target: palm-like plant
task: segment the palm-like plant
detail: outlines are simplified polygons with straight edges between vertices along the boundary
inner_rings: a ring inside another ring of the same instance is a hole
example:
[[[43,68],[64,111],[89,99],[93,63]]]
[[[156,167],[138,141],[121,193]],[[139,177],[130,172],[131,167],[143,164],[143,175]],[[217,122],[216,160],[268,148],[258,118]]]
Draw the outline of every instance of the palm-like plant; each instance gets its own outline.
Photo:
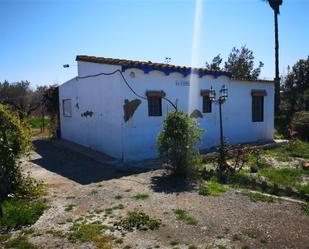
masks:
[[[267,1],[274,12],[275,32],[275,80],[275,112],[277,115],[279,111],[280,99],[280,86],[279,67],[279,48],[278,29],[278,15],[280,14],[280,10],[279,9],[283,2],[283,0],[265,0],[263,1]]]

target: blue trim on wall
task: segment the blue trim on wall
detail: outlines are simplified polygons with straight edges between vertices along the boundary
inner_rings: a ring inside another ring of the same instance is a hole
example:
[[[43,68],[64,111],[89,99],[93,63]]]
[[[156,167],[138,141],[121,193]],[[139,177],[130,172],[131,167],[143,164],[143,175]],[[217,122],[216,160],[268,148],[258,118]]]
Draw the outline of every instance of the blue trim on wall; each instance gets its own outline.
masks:
[[[139,66],[135,65],[137,66],[122,66],[122,72],[124,72],[129,69],[137,69],[141,70],[145,73],[147,74],[151,71],[159,71],[165,74],[166,75],[168,75],[172,73],[179,73],[183,75],[183,77],[185,77],[192,73],[193,74],[197,74],[200,78],[206,75],[210,75],[214,77],[215,78],[217,78],[221,76],[225,76],[230,78],[231,80],[232,74],[228,72],[223,72],[215,71],[213,72],[209,71],[205,71],[197,69],[193,69],[192,72],[190,69],[172,68],[166,68],[151,66],[152,67],[143,65]]]

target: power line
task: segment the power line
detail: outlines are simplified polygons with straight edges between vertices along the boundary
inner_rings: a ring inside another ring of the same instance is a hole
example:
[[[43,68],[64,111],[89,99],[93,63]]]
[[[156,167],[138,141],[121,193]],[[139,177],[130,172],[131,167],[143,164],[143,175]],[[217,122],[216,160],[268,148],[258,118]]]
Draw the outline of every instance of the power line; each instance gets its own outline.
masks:
[[[109,73],[100,73],[92,75],[82,76],[78,76],[77,79],[84,79],[93,77],[97,77],[102,75],[106,75],[107,76],[112,75],[118,73],[120,74],[123,80],[127,86],[133,93],[135,95],[139,98],[146,100],[147,100],[147,97],[143,96],[139,94],[133,89],[125,78],[122,72],[118,69],[114,71]],[[172,101],[165,97],[162,97],[162,99],[163,99],[173,106],[173,107],[177,112],[177,105],[175,105]]]

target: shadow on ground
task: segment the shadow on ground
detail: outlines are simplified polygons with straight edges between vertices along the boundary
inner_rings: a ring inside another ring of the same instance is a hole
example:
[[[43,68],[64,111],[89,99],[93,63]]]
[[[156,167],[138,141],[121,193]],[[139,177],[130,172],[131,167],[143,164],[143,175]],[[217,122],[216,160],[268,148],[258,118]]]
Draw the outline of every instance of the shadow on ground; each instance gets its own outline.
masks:
[[[121,168],[116,166],[116,165],[100,163],[94,160],[79,153],[58,147],[49,140],[34,140],[33,143],[35,150],[42,158],[32,160],[31,162],[50,171],[60,175],[76,182],[83,185],[119,178],[137,173],[147,172],[150,169],[140,169],[124,167]]]
[[[188,192],[192,191],[195,187],[195,184],[181,177],[176,176],[172,174],[166,173],[161,174],[163,175],[155,176],[151,177],[151,188],[154,192],[165,193],[175,193]]]

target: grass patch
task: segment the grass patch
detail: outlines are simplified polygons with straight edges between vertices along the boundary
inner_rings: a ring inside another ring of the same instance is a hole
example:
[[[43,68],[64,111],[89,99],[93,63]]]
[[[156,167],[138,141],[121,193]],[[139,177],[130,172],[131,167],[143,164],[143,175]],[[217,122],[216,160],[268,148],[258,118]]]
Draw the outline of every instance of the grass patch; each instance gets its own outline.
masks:
[[[297,157],[309,159],[309,143],[300,140],[296,140],[284,146],[269,149],[265,151],[267,155],[276,157],[279,161],[288,161],[290,156],[291,157]]]
[[[161,223],[160,221],[149,217],[150,216],[141,211],[135,211],[133,212],[128,212],[127,216],[119,221],[114,223],[115,227],[130,231],[133,231],[134,229],[141,230],[149,230],[147,229],[153,230],[157,229],[160,227]]]
[[[8,229],[16,228],[27,225],[31,225],[35,223],[42,214],[47,207],[47,204],[43,201],[37,201],[21,200],[9,199],[4,202],[2,206],[3,210],[3,216],[0,220],[0,227]]]
[[[189,215],[187,212],[188,211],[183,210],[178,208],[178,209],[173,210],[175,215],[176,215],[177,220],[180,220],[185,222],[186,224],[191,225],[197,225],[198,222],[197,221],[194,217]]]
[[[209,196],[217,196],[221,194],[222,193],[227,191],[227,187],[217,182],[218,181],[214,178],[212,178],[207,185],[200,185],[199,188],[198,192],[200,195]]]
[[[124,197],[123,196],[119,194],[113,197],[115,198],[113,199],[120,200]]]
[[[73,204],[70,204],[66,206],[64,210],[64,211],[68,212],[73,210],[73,208],[77,205]]]
[[[272,203],[270,202],[274,202],[274,198],[270,196],[265,195],[257,192],[243,192],[242,194],[249,197],[251,201],[256,202],[258,201]]]
[[[4,244],[5,248],[23,249],[37,249],[38,247],[29,242],[26,236],[18,236],[18,237],[9,241]]]
[[[75,223],[70,229],[71,231],[68,236],[69,240],[75,242],[73,241],[79,240],[83,242],[89,241],[94,243],[98,249],[112,249],[110,242],[112,238],[108,236],[106,236],[102,234],[105,228],[105,226],[95,223]]]
[[[39,128],[43,127],[43,122],[42,118],[31,118],[29,121],[31,128]],[[44,124],[45,128],[49,126],[50,124],[50,120],[49,118],[45,118],[44,120]]]
[[[309,175],[309,171],[303,169],[289,168],[278,169],[274,169],[268,168],[270,169],[261,169],[258,173],[258,175],[266,177],[268,180],[276,184],[287,187],[294,187],[300,191],[307,193],[305,194],[309,194],[309,184],[301,185],[300,182],[302,178],[303,175]]]
[[[138,194],[132,197],[133,199],[138,200],[144,200],[149,198],[149,194],[145,193],[140,193],[142,194]]]

